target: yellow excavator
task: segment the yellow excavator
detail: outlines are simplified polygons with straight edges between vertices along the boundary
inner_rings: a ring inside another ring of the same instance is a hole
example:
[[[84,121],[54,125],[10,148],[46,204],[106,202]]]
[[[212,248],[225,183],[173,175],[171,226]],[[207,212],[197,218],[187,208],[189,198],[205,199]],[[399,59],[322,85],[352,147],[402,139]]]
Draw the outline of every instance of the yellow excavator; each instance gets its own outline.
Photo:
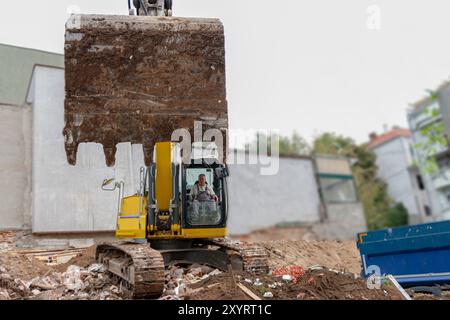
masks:
[[[226,271],[230,269],[255,273],[268,272],[267,257],[264,249],[250,244],[226,239],[227,211],[227,184],[228,168],[211,157],[192,159],[191,164],[182,164],[180,152],[180,147],[177,143],[163,142],[156,144],[154,152],[154,165],[140,170],[140,191],[134,196],[123,197],[123,182],[117,182],[113,179],[104,180],[102,190],[110,191],[119,190],[119,206],[117,221],[116,238],[130,241],[100,244],[97,248],[96,259],[123,284],[130,296],[136,299],[159,297],[163,292],[165,279],[164,274],[165,266],[176,264],[188,265],[196,263],[208,265]],[[217,198],[204,199],[200,201],[194,199],[189,195],[196,184],[199,176],[204,176],[208,185],[212,188]]]
[[[103,145],[107,166],[115,165],[116,144],[124,142],[143,145],[145,165],[140,171],[140,189],[135,195],[124,196],[124,182],[108,179],[103,182],[102,190],[118,192],[119,197],[116,221],[116,241],[97,245],[96,258],[123,287],[131,299],[156,298],[163,294],[165,279],[165,267],[174,264],[206,264],[225,271],[234,270],[258,273],[268,272],[267,254],[263,248],[247,243],[229,240],[226,236],[228,211],[227,190],[228,169],[224,160],[225,150],[200,147],[201,152],[194,147],[190,157],[186,158],[181,142],[173,140],[173,130],[184,129],[195,135],[194,122],[201,121],[204,128],[223,133],[225,147],[228,123],[225,81],[224,29],[219,19],[183,18],[171,17],[171,1],[140,0],[133,2],[137,11],[133,10],[129,1],[130,16],[87,15],[73,15],[66,28],[65,63],[66,88],[64,137],[68,162],[75,166],[78,144],[83,143],[99,143]],[[192,190],[197,188],[199,177],[210,189],[209,197],[197,198]]]
[[[165,266],[176,264],[188,265],[196,263],[208,265],[226,271],[232,270],[256,273],[264,273],[268,272],[267,256],[264,249],[250,244],[226,239],[227,211],[227,188],[226,179],[228,175],[227,167],[216,162],[213,158],[193,159],[191,164],[182,164],[179,145],[171,142],[156,143],[154,154],[155,161],[151,167],[141,169],[140,181],[141,188],[136,195],[123,197],[123,182],[117,182],[113,179],[105,180],[101,188],[110,191],[119,190],[119,206],[117,221],[116,238],[130,241],[100,244],[97,248],[96,257],[123,285],[131,297],[138,299],[159,297],[163,292],[165,279],[164,274]],[[217,199],[198,201],[191,198],[190,192],[202,174],[217,196]]]

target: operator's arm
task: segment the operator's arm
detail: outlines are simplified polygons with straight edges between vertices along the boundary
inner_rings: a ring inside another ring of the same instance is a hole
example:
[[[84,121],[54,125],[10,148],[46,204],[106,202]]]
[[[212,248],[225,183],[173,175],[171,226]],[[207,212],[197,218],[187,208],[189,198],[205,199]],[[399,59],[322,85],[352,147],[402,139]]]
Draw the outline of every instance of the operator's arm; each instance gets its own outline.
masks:
[[[215,196],[216,195],[213,189],[213,188],[208,185],[207,186],[207,187],[209,191],[209,193],[211,196]]]
[[[219,201],[219,199],[217,195],[215,193],[212,187],[208,186],[207,187],[209,191],[210,196],[217,202]]]

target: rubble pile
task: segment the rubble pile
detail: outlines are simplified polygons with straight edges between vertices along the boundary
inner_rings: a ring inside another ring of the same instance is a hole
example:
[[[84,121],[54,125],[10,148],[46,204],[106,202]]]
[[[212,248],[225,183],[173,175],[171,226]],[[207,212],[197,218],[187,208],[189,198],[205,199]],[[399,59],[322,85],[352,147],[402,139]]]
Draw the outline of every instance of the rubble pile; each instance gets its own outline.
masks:
[[[14,236],[16,235],[12,232],[0,232],[0,253],[2,253],[10,251],[11,248],[14,241]]]
[[[113,284],[109,276],[105,274],[105,270],[103,266],[98,264],[93,264],[87,268],[83,268],[73,265],[69,266],[65,272],[58,272],[50,270],[42,276],[37,276],[29,280],[25,280],[16,274],[14,270],[9,270],[4,267],[0,267],[0,300],[7,300],[25,299],[38,300],[103,300],[113,300],[122,299],[123,292],[121,288]]]

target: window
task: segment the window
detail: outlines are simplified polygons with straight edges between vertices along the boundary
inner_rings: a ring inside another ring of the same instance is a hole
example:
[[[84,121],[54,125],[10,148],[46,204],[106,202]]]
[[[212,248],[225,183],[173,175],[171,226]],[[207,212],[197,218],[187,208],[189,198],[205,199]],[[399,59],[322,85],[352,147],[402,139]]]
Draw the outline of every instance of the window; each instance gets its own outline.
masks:
[[[320,175],[319,178],[320,186],[323,198],[326,203],[336,203],[355,202],[358,200],[353,179],[350,177],[345,176],[339,177],[335,176],[331,177]]]
[[[416,177],[418,186],[420,190],[425,190],[425,189],[422,177],[421,175],[417,175]]]
[[[430,207],[427,205],[425,205],[424,208],[425,214],[426,216],[430,216],[432,215]]]
[[[353,178],[351,167],[351,159],[343,157],[327,156],[319,156],[315,158],[315,162],[322,201],[326,204],[331,203],[348,203],[357,202],[358,200],[355,184]]]
[[[211,226],[219,224],[222,217],[220,204],[213,199],[196,200],[192,200],[190,196],[192,189],[198,180],[200,174],[204,174],[206,177],[206,181],[208,186],[213,189],[214,193],[220,198],[218,190],[214,190],[214,173],[213,169],[201,168],[188,168],[186,171],[186,187],[188,194],[187,223],[193,226]]]
[[[187,189],[190,190],[198,180],[198,178],[200,174],[204,174],[206,177],[206,181],[210,187],[211,185],[212,187],[214,180],[214,176],[213,169],[201,168],[188,168],[186,172],[186,181]]]

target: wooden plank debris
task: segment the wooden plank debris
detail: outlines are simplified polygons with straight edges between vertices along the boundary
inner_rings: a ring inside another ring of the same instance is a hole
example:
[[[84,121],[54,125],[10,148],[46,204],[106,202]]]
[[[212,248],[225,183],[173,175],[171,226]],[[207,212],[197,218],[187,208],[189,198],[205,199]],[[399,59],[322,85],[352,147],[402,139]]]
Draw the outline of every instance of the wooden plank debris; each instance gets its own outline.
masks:
[[[261,298],[255,294],[244,285],[240,283],[238,283],[237,286],[247,295],[254,300],[262,300],[262,298]]]

